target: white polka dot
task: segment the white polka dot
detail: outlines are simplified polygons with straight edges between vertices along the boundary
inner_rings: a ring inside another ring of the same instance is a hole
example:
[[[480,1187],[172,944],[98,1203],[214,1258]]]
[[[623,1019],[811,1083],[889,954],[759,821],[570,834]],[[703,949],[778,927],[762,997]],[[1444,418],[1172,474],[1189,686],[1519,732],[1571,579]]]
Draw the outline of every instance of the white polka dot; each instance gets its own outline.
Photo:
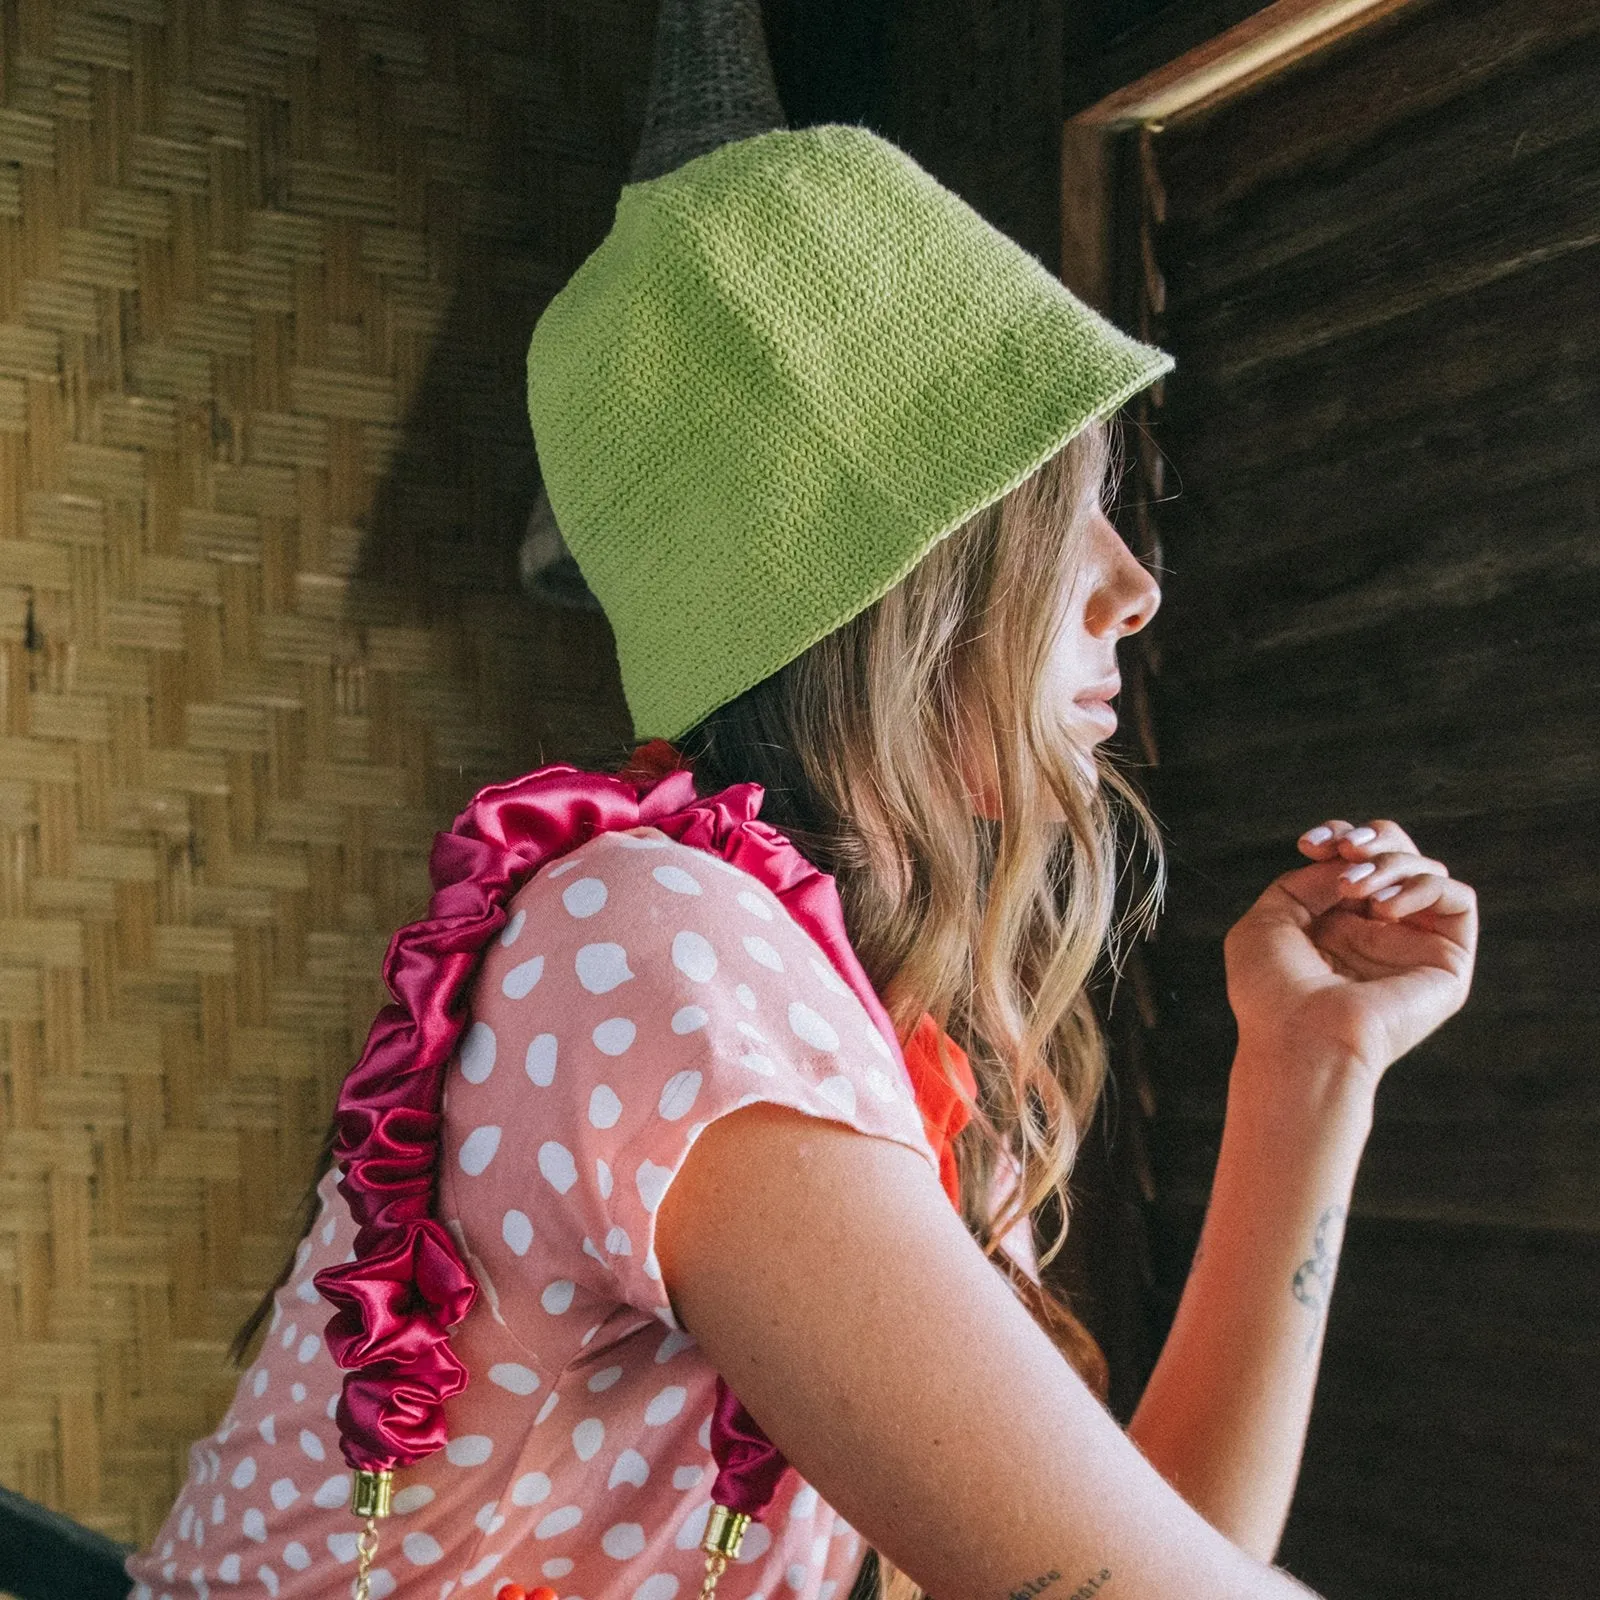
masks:
[[[275,1428],[275,1415],[267,1414],[258,1421],[257,1430],[261,1438],[270,1445],[276,1445]]]
[[[604,994],[633,978],[634,974],[628,966],[626,952],[622,946],[614,943],[594,943],[582,947],[575,956],[575,973],[586,991],[593,994]]]
[[[587,1387],[590,1392],[602,1392],[612,1387],[622,1377],[624,1369],[621,1365],[611,1365],[594,1373],[587,1381]]]
[[[869,1022],[865,1030],[865,1034],[869,1045],[877,1053],[886,1060],[891,1062],[895,1060],[894,1052],[878,1028]]]
[[[701,1072],[690,1070],[675,1073],[663,1087],[658,1104],[659,1116],[668,1121],[678,1121],[689,1112],[698,1097],[703,1081]]]
[[[653,1213],[659,1205],[672,1179],[672,1169],[658,1165],[646,1160],[640,1164],[635,1175],[635,1181],[640,1200],[646,1212]]]
[[[675,1536],[674,1543],[680,1549],[694,1549],[699,1546],[707,1523],[710,1506],[710,1502],[701,1502],[687,1517]]]
[[[272,1483],[269,1490],[270,1497],[275,1508],[280,1511],[285,1510],[299,1498],[299,1491],[293,1480],[283,1476]],[[320,1449],[320,1439],[317,1442]]]
[[[894,1085],[882,1071],[875,1067],[869,1067],[865,1075],[868,1087],[880,1100],[892,1101],[899,1097]]]
[[[581,1460],[588,1461],[596,1454],[603,1444],[605,1433],[604,1423],[599,1419],[591,1417],[583,1420],[572,1430],[572,1441],[574,1450]]]
[[[815,1514],[819,1498],[815,1487],[803,1482],[790,1501],[789,1520],[810,1518]]]
[[[625,848],[645,850],[667,848],[671,841],[657,830],[642,827],[638,829],[607,834],[608,840]]]
[[[347,1503],[350,1495],[350,1481],[346,1475],[341,1474],[326,1479],[313,1494],[313,1504],[322,1509],[340,1509]]]
[[[596,1183],[602,1198],[609,1199],[612,1193],[614,1180],[612,1170],[606,1161],[602,1158],[596,1158]]]
[[[557,1191],[564,1194],[570,1190],[577,1180],[577,1171],[573,1156],[565,1146],[555,1141],[546,1141],[539,1149],[537,1160],[540,1172]]]
[[[429,1485],[412,1485],[401,1489],[393,1495],[392,1508],[398,1514],[408,1514],[432,1502],[435,1497],[435,1492]]]
[[[753,890],[741,890],[737,896],[737,903],[746,910],[766,921],[772,921],[774,914],[772,908]]]
[[[555,878],[563,875],[581,865],[581,858],[573,858],[564,860],[548,868],[544,874],[549,878]]]
[[[618,1017],[604,1020],[593,1030],[592,1043],[605,1055],[614,1057],[625,1053],[635,1041],[638,1027],[630,1019]]]
[[[274,1569],[263,1564],[257,1567],[256,1576],[268,1593],[275,1600],[279,1590],[279,1579]]]
[[[648,1426],[661,1426],[680,1415],[687,1398],[687,1389],[677,1385],[669,1385],[654,1396],[645,1408],[644,1419]]]
[[[636,1523],[618,1523],[608,1528],[602,1536],[601,1545],[604,1552],[616,1560],[630,1560],[642,1553],[646,1542],[642,1526]]]
[[[266,1537],[266,1526],[263,1512],[259,1508],[251,1507],[244,1512],[241,1522],[242,1530],[245,1536],[255,1542],[263,1542]]]
[[[503,1362],[492,1365],[488,1375],[491,1382],[513,1394],[524,1396],[531,1394],[538,1389],[540,1381],[536,1373],[529,1368],[519,1363]]]
[[[540,1540],[554,1537],[569,1531],[580,1523],[582,1518],[581,1508],[575,1505],[566,1505],[550,1512],[535,1526],[534,1537]]]
[[[321,1339],[311,1333],[303,1337],[297,1350],[297,1360],[302,1364],[308,1363],[313,1360],[321,1348]]]
[[[519,1257],[526,1254],[534,1239],[534,1230],[530,1219],[523,1211],[512,1209],[505,1213],[502,1223],[502,1238],[507,1247]]]
[[[587,877],[575,881],[564,890],[562,896],[563,905],[571,916],[577,919],[584,919],[596,914],[606,905],[608,896],[605,884],[597,878]]]
[[[694,1005],[688,1005],[676,1011],[671,1019],[671,1028],[674,1034],[681,1036],[697,1031],[706,1026],[710,1015],[701,1007]]]
[[[537,1471],[524,1474],[513,1483],[510,1497],[513,1504],[520,1507],[527,1507],[541,1503],[550,1496],[552,1484],[546,1474]]]
[[[698,895],[702,892],[700,883],[689,873],[680,867],[672,865],[663,865],[655,868],[652,875],[657,883],[675,893],[687,895]]]
[[[459,1055],[462,1074],[470,1083],[481,1084],[491,1075],[495,1062],[497,1043],[495,1034],[488,1024],[480,1020],[474,1022],[462,1042]]]
[[[387,1568],[379,1567],[369,1571],[369,1600],[385,1600],[395,1591],[397,1584],[393,1575]]]
[[[824,988],[837,995],[847,996],[853,993],[832,965],[815,957],[808,957],[809,963]]]
[[[657,1573],[652,1575],[634,1590],[631,1600],[674,1600],[679,1591],[679,1581],[675,1576],[665,1573]],[[698,1544],[698,1534],[694,1543]]]
[[[490,1437],[480,1434],[467,1434],[450,1439],[445,1446],[446,1457],[454,1465],[460,1467],[477,1467],[490,1459],[494,1443]]]
[[[257,1465],[253,1457],[245,1456],[236,1465],[230,1479],[232,1486],[236,1489],[247,1489],[255,1480],[257,1473]]]
[[[558,1049],[557,1037],[550,1033],[543,1033],[535,1037],[528,1045],[525,1056],[525,1070],[529,1078],[537,1087],[549,1087],[554,1079]]]
[[[752,1071],[764,1076],[774,1076],[777,1071],[775,1064],[766,1056],[758,1052],[751,1051],[744,1054],[740,1057],[740,1064]]]
[[[195,1518],[195,1512],[193,1506],[185,1505],[180,1518],[179,1529],[179,1538],[187,1540],[190,1536]]]
[[[771,1545],[772,1537],[769,1529],[761,1523],[752,1523],[747,1527],[737,1560],[741,1564],[752,1563],[765,1555]]]
[[[556,1280],[547,1285],[540,1297],[542,1306],[548,1314],[557,1315],[565,1313],[573,1303],[576,1285],[570,1280]]]
[[[820,1014],[800,1001],[792,1001],[788,1008],[788,1019],[790,1028],[801,1040],[817,1049],[829,1052],[837,1051],[839,1043],[839,1036],[831,1024]]]
[[[264,1394],[269,1382],[269,1374],[266,1368],[261,1368],[256,1372],[252,1381],[252,1389],[255,1396],[259,1398]]]
[[[328,1397],[325,1407],[325,1414],[329,1420],[336,1420],[340,1395],[337,1391]]]
[[[615,1488],[624,1482],[635,1486],[643,1486],[649,1479],[649,1466],[644,1457],[636,1450],[629,1448],[622,1451],[614,1464],[608,1480],[608,1488]]]
[[[757,935],[747,935],[742,938],[744,948],[751,958],[764,967],[776,972],[783,972],[783,962],[778,952],[767,940]]]
[[[676,1468],[672,1476],[673,1488],[681,1492],[686,1492],[697,1488],[704,1479],[706,1469],[697,1465],[684,1465]],[[757,1524],[752,1524],[746,1531],[746,1539],[753,1529]]]
[[[854,1117],[856,1110],[856,1101],[854,1087],[850,1080],[842,1075],[834,1074],[818,1084],[818,1093],[848,1117]]]
[[[296,1571],[303,1571],[311,1565],[311,1555],[299,1541],[292,1541],[284,1547],[282,1558],[285,1564]]]
[[[631,1255],[632,1251],[631,1239],[627,1232],[619,1226],[612,1226],[606,1235],[605,1248],[612,1255]]]
[[[787,1586],[797,1594],[806,1587],[809,1576],[808,1568],[804,1565],[797,1563],[792,1563],[786,1570],[784,1580]]]
[[[663,1364],[669,1361],[684,1350],[694,1347],[695,1341],[691,1335],[681,1330],[674,1330],[664,1337],[653,1358],[656,1364]]]
[[[238,1582],[241,1568],[241,1559],[238,1553],[234,1552],[223,1557],[218,1566],[218,1577],[221,1581],[231,1584]]]
[[[489,1553],[461,1574],[461,1582],[463,1586],[469,1586],[479,1581],[495,1568],[504,1557],[505,1551]]]
[[[358,1534],[347,1532],[338,1532],[327,1535],[325,1542],[330,1555],[337,1561],[343,1564],[349,1564],[356,1559],[358,1552]]]
[[[408,1561],[417,1566],[433,1565],[443,1558],[444,1551],[435,1538],[425,1532],[413,1531],[405,1535],[401,1542],[401,1548]]]
[[[518,909],[509,919],[499,936],[499,942],[504,948],[514,944],[520,935],[526,920],[526,910]]]
[[[573,1569],[575,1564],[570,1558],[556,1557],[543,1563],[540,1570],[543,1577],[557,1579],[567,1576]]]
[[[501,983],[502,993],[511,1000],[520,1000],[526,997],[542,978],[545,962],[544,956],[536,956],[520,963],[509,970],[504,976]]]
[[[226,1510],[226,1501],[224,1496],[220,1493],[213,1496],[211,1515],[211,1520],[214,1525],[219,1525],[225,1520]]]
[[[714,976],[717,969],[717,959],[714,949],[706,938],[692,931],[682,931],[675,936],[672,946],[672,961],[678,970],[695,982],[707,982]]]
[[[462,1170],[470,1176],[480,1175],[489,1165],[498,1150],[503,1129],[495,1125],[483,1125],[472,1130],[463,1142],[458,1153],[458,1161]]]
[[[296,1288],[296,1298],[305,1303],[314,1303],[320,1298],[314,1282],[310,1279],[305,1279]]]
[[[712,1413],[707,1413],[701,1424],[696,1436],[702,1448],[710,1451],[710,1435],[712,1419]]]

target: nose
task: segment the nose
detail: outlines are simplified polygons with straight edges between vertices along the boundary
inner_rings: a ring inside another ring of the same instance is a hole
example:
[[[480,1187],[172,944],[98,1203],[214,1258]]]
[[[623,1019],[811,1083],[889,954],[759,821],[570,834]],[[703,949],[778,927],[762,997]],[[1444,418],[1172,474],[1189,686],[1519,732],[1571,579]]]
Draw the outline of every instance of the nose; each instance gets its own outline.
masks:
[[[1139,561],[1103,512],[1096,511],[1092,533],[1096,580],[1087,600],[1085,623],[1089,631],[1098,637],[1116,640],[1143,629],[1154,615],[1161,601],[1161,589],[1146,567]]]

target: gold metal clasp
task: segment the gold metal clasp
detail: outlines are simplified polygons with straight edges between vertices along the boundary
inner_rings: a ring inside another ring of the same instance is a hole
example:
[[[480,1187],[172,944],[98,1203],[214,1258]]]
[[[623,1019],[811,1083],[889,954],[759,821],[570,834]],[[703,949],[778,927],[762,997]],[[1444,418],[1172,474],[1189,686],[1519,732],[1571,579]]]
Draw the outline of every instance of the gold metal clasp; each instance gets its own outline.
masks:
[[[393,1490],[393,1473],[389,1469],[376,1472],[356,1470],[352,1474],[352,1492],[350,1508],[354,1515],[363,1518],[384,1518],[390,1514]]]
[[[701,1542],[701,1549],[709,1555],[719,1555],[730,1561],[737,1558],[744,1534],[751,1521],[750,1515],[713,1502],[710,1508],[705,1532]]]

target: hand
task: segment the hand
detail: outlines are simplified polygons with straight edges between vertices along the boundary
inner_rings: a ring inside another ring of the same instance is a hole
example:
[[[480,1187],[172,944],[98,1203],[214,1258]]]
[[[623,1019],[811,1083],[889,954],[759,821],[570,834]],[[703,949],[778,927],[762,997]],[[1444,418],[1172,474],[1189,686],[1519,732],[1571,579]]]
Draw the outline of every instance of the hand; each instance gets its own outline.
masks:
[[[1228,995],[1239,1029],[1241,1055],[1281,1061],[1288,1055],[1337,1068],[1352,1067],[1368,1075],[1373,1087],[1384,1070],[1462,1006],[1468,993],[1476,950],[1478,921],[1475,892],[1450,876],[1443,864],[1420,855],[1409,836],[1394,821],[1376,820],[1359,829],[1337,819],[1303,833],[1297,847],[1314,863],[1280,875],[1229,932],[1224,943]]]

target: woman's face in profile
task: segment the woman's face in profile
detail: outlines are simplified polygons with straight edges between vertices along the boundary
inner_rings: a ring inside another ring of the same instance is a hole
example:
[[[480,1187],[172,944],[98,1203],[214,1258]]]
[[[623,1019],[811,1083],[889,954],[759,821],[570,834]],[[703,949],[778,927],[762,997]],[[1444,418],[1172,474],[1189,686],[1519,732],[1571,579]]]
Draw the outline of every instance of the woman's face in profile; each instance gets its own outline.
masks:
[[[1046,690],[1061,725],[1087,757],[1093,746],[1116,731],[1117,719],[1112,702],[1121,685],[1115,646],[1124,637],[1146,626],[1160,604],[1161,592],[1153,577],[1133,554],[1098,504],[1094,505],[1084,537],[1080,564],[1064,605],[1061,621],[1046,669]]]

